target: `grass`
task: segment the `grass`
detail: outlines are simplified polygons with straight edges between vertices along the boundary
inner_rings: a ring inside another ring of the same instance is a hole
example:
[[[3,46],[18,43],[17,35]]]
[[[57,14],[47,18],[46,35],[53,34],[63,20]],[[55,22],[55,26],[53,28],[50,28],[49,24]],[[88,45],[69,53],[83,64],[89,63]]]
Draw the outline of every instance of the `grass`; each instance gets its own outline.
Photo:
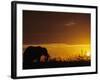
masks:
[[[75,67],[86,66],[90,66],[91,65],[91,61],[89,60],[85,60],[80,57],[80,59],[73,61],[65,61],[59,60],[58,62],[56,58],[52,59],[48,60],[50,61],[44,62],[33,62],[35,63],[25,65],[24,63],[23,68],[24,69],[35,69],[48,68],[53,68],[66,67]]]

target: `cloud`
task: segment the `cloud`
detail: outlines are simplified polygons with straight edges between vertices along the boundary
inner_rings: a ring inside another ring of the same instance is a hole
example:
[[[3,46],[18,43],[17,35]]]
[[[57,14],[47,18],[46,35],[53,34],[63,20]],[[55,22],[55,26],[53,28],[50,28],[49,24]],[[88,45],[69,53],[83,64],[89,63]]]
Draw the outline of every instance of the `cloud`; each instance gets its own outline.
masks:
[[[69,22],[64,25],[69,26],[71,26],[77,23],[73,22]]]

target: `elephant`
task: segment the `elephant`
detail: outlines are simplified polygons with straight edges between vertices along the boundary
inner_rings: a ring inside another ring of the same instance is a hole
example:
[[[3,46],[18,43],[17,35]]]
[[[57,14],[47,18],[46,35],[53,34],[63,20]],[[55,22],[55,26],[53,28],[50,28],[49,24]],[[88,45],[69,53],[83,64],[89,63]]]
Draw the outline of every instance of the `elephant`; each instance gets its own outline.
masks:
[[[40,60],[43,55],[45,58],[45,62],[48,61],[49,55],[47,49],[43,47],[37,46],[38,47],[33,46],[29,46],[28,49],[27,47],[23,54],[23,63],[26,65],[30,65],[31,64],[32,66],[33,62],[38,63],[40,63]]]

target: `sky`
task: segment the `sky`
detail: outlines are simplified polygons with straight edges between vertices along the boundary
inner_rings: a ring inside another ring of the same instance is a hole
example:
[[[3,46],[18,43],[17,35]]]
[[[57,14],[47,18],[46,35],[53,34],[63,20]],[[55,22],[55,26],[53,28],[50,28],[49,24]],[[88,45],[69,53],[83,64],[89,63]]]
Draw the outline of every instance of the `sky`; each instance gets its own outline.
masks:
[[[23,13],[23,44],[33,44],[31,45],[38,44],[45,44],[58,43],[62,43],[71,45],[84,44],[90,44],[90,34],[91,30],[90,28],[91,24],[90,19],[91,21],[90,16],[92,15],[85,13],[71,13],[65,12],[67,13],[63,12],[54,12],[38,11],[30,11],[24,10]]]

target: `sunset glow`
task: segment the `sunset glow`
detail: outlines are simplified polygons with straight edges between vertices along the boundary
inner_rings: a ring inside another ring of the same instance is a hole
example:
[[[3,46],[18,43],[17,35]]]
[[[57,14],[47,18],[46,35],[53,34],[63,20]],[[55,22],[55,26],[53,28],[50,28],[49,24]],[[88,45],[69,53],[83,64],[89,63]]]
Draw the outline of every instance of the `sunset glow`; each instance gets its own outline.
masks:
[[[85,55],[90,56],[90,52],[86,52],[88,53]]]
[[[60,44],[40,44],[38,45],[32,45],[33,46],[38,46],[45,47],[47,49],[51,59],[56,58],[54,59],[61,60],[76,60],[79,56],[83,57],[84,60],[86,56],[87,57],[90,57],[90,52],[89,54],[90,49],[90,45],[74,45]],[[28,45],[24,45],[24,49],[28,47],[29,46],[31,45]]]

